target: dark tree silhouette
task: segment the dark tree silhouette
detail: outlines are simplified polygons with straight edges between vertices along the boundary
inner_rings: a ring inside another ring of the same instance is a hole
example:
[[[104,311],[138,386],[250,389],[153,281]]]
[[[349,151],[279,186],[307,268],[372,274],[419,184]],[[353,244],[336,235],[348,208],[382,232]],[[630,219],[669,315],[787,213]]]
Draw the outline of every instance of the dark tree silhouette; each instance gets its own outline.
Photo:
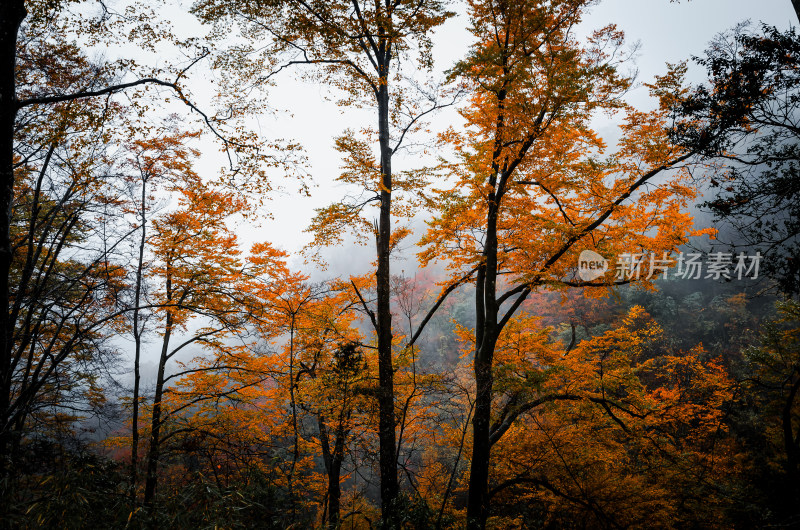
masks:
[[[694,59],[708,70],[709,83],[694,88],[676,107],[679,122],[675,135],[678,142],[728,162],[725,170],[710,180],[716,196],[704,204],[720,222],[735,229],[736,241],[729,241],[735,253],[746,247],[764,254],[762,268],[764,273],[775,281],[781,290],[790,294],[800,294],[800,138],[800,39],[794,29],[782,32],[765,24],[758,33],[744,23],[729,34],[720,36],[711,45],[703,58]]]

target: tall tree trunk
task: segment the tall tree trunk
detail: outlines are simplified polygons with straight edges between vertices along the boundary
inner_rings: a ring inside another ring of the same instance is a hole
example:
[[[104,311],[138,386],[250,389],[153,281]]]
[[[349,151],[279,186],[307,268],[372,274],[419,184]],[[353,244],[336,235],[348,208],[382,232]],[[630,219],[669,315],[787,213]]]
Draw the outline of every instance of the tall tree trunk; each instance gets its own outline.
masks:
[[[340,422],[335,432],[334,446],[331,450],[329,434],[322,415],[317,416],[324,462],[328,478],[326,498],[327,496],[328,528],[336,528],[340,520],[341,489],[340,485],[341,469],[344,458],[344,445],[349,431],[344,423],[349,420],[349,413],[344,420],[340,416]]]
[[[6,487],[10,478],[13,430],[10,424],[11,416],[12,346],[11,341],[12,333],[9,320],[9,275],[12,256],[10,236],[11,212],[14,189],[13,154],[14,148],[14,127],[17,109],[16,104],[16,80],[15,76],[16,56],[16,46],[20,26],[27,14],[23,0],[4,0],[0,5],[0,521],[6,521],[8,494]],[[5,526],[9,523],[0,523]]]
[[[800,0],[792,0],[792,5],[798,18],[798,21],[800,21]]]
[[[390,60],[390,51],[384,43],[380,88],[378,92],[378,127],[381,157],[382,186],[380,192],[381,199],[377,238],[377,268],[376,272],[379,382],[378,400],[379,412],[379,460],[382,520],[385,528],[395,528],[398,523],[395,515],[396,499],[399,490],[396,467],[396,456],[395,421],[392,354],[392,319],[390,303],[390,254],[392,177],[389,114],[389,97],[388,76]]]
[[[378,337],[379,389],[378,395],[379,415],[379,459],[381,490],[382,520],[387,528],[392,528],[394,524],[394,504],[399,490],[396,471],[396,453],[392,350],[392,318],[390,304],[390,245],[391,223],[391,156],[388,138],[388,90],[384,84],[381,88],[379,128],[381,148],[381,163],[383,182],[377,240],[377,258],[378,264],[376,274]]]
[[[334,529],[338,526],[340,518],[340,503],[341,499],[340,482],[341,463],[338,466],[334,464],[328,474],[328,490],[327,488],[328,504],[329,518],[328,527]]]
[[[492,366],[495,347],[499,332],[497,319],[498,311],[496,296],[497,264],[497,215],[498,207],[495,193],[491,193],[488,198],[488,208],[486,240],[483,255],[484,263],[478,274],[476,285],[476,348],[473,367],[476,384],[475,409],[473,419],[473,446],[467,502],[467,529],[484,529],[488,513],[488,478],[491,446],[489,441],[493,384]],[[495,187],[494,179],[490,184]]]
[[[474,371],[476,383],[476,389],[475,410],[473,420],[473,445],[468,494],[467,515],[467,529],[483,529],[488,515],[488,502],[487,495],[490,452],[489,435],[493,381],[489,352],[480,350],[476,352],[474,363]]]
[[[144,499],[144,505],[152,511],[154,498],[157,486],[158,461],[160,456],[160,433],[162,408],[161,403],[163,396],[165,366],[169,355],[169,344],[172,328],[172,317],[169,311],[167,315],[161,354],[158,368],[154,399],[152,415],[150,443],[147,459],[147,466]],[[167,301],[171,301],[171,276],[169,270],[169,264],[167,264],[166,297]]]
[[[134,375],[134,381],[132,405],[132,434],[130,470],[131,492],[131,501],[135,503],[136,497],[139,435],[138,425],[139,417],[140,369],[141,342],[142,330],[139,325],[140,304],[143,275],[144,252],[146,240],[147,211],[146,206],[146,190],[147,178],[145,177],[142,182],[141,207],[141,235],[136,275],[135,296],[133,318],[133,332],[135,344]]]
[[[293,480],[297,462],[299,458],[299,441],[297,415],[297,410],[295,394],[294,369],[294,333],[297,313],[293,311],[291,317],[290,333],[289,364],[289,379],[290,401],[292,417],[292,423],[294,439],[292,461],[288,478],[288,484],[289,496],[291,504],[291,520],[293,524],[296,516],[296,503],[293,497]]]

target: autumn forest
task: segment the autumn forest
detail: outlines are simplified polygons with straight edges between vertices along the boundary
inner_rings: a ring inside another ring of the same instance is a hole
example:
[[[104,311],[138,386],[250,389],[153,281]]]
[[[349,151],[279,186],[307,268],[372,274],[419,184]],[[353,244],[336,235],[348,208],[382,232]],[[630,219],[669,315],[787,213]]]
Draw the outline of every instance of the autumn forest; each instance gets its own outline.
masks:
[[[791,18],[782,27],[743,17],[676,62],[651,57],[616,24],[596,23],[603,0],[2,0],[0,18],[0,528],[327,529],[489,529],[800,528],[800,32],[800,1],[772,0]],[[296,135],[290,119],[309,106],[338,113],[337,123],[306,123]],[[662,9],[709,16],[708,0],[646,0]],[[314,164],[314,138],[320,135],[334,162]],[[655,76],[636,71],[641,61],[657,63]],[[458,25],[465,41],[441,37]]]

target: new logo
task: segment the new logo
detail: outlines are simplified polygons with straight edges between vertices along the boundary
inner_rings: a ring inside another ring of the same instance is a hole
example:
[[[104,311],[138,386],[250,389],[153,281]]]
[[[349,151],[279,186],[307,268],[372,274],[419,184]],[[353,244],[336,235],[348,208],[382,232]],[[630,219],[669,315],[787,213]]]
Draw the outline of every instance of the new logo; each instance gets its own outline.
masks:
[[[609,261],[599,254],[593,251],[587,249],[582,251],[579,257],[578,268],[578,274],[581,279],[588,282],[601,277],[606,273],[609,268]]]

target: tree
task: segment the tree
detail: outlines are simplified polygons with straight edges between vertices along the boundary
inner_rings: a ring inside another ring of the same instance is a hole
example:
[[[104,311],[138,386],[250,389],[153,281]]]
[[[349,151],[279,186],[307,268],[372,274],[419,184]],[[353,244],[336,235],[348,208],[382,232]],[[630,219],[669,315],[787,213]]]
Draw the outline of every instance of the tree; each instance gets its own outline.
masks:
[[[286,254],[265,243],[255,244],[230,282],[213,282],[191,297],[211,295],[213,305],[187,306],[182,309],[208,325],[196,331],[193,325],[186,341],[178,341],[180,348],[190,341],[205,348],[189,362],[174,362],[179,368],[165,378],[159,415],[161,419],[159,437],[164,461],[158,481],[171,487],[196,487],[203,491],[210,485],[221,494],[238,491],[238,485],[245,484],[256,495],[269,495],[269,498],[257,498],[247,505],[247,520],[282,526],[313,520],[307,510],[299,510],[299,517],[293,518],[296,499],[308,496],[309,482],[297,476],[308,468],[308,458],[292,459],[293,431],[289,392],[282,348],[274,352],[272,346],[290,333],[291,319],[285,312],[285,301],[294,294],[301,298],[307,294],[302,286],[303,276],[290,271],[285,262]],[[164,512],[172,498],[168,495],[159,495],[159,510],[151,512],[155,521],[170,521]],[[301,458],[306,445],[301,438],[298,446]],[[168,469],[180,469],[183,473],[168,475]],[[296,319],[303,320],[304,311],[295,314]],[[227,304],[227,312],[216,312],[221,308]],[[182,462],[174,455],[184,455]],[[227,509],[223,501],[219,508]]]
[[[50,406],[66,416],[79,415],[89,402],[98,405],[100,379],[114,352],[105,339],[119,326],[121,306],[117,296],[124,288],[124,272],[117,249],[128,234],[120,222],[119,180],[114,175],[109,131],[119,124],[122,107],[98,100],[62,102],[39,110],[28,107],[19,112],[15,131],[14,166],[16,182],[10,231],[12,259],[6,282],[11,296],[6,321],[10,342],[6,346],[5,400],[0,435],[9,445],[4,446],[3,461],[8,463],[25,435],[32,412],[39,415]],[[26,62],[19,66],[21,94],[26,94],[31,79],[59,81],[67,88],[94,70],[75,48],[32,39],[25,43]],[[57,73],[31,59],[40,49],[61,50],[62,69]],[[74,398],[89,387],[96,398],[82,403]]]
[[[340,486],[342,469],[348,444],[354,424],[351,418],[357,407],[357,400],[363,399],[363,388],[359,397],[359,383],[363,386],[366,364],[363,353],[359,351],[358,343],[346,343],[337,348],[333,353],[329,370],[320,374],[324,394],[317,396],[317,418],[320,446],[327,478],[326,503],[324,512],[327,516],[327,526],[335,529],[340,522],[341,491]],[[326,405],[321,397],[326,394],[331,398]]]
[[[377,264],[375,276],[377,297],[374,324],[378,346],[380,389],[378,396],[380,424],[379,433],[382,519],[390,528],[397,524],[393,506],[399,490],[396,457],[394,383],[392,347],[390,251],[399,238],[392,231],[393,195],[404,189],[396,180],[392,160],[408,133],[418,126],[421,118],[440,105],[434,100],[423,110],[413,96],[413,90],[391,90],[399,80],[403,62],[416,56],[423,67],[431,66],[429,33],[450,16],[444,2],[437,0],[381,2],[339,1],[304,1],[255,3],[226,0],[201,0],[195,4],[194,12],[207,22],[215,22],[226,33],[237,23],[251,42],[241,46],[224,61],[226,65],[235,66],[249,76],[249,83],[272,79],[272,75],[289,65],[317,65],[321,78],[341,91],[343,104],[362,106],[375,111],[375,127],[367,129],[377,138],[379,159],[377,163],[361,157],[361,179],[368,182],[366,199],[352,203],[340,203],[323,212],[317,221],[318,243],[328,244],[337,227],[359,218],[364,207],[373,201],[378,203],[377,220],[366,223],[375,238]],[[366,143],[340,141],[343,149],[353,154],[366,154]],[[288,57],[288,61],[265,74],[261,69],[263,64],[271,65]],[[258,45],[251,43],[256,39],[263,39]]]
[[[374,355],[369,369],[361,345],[362,336],[353,325],[357,315],[353,310],[352,292],[347,286],[307,285],[304,276],[292,272],[275,257],[282,254],[263,246],[251,254],[245,282],[237,286],[251,300],[247,324],[258,343],[233,347],[229,344],[220,344],[214,359],[197,360],[178,381],[171,398],[175,426],[171,431],[187,445],[197,448],[200,438],[211,465],[206,468],[217,477],[243,476],[242,468],[261,468],[285,495],[281,525],[311,524],[311,507],[320,506],[318,517],[325,525],[333,527],[339,525],[342,500],[341,482],[347,477],[346,459],[354,436],[366,437],[374,435],[372,396],[375,389]]]
[[[764,256],[762,269],[788,295],[800,294],[800,185],[800,147],[797,120],[800,115],[800,39],[794,29],[783,32],[765,25],[758,34],[745,25],[741,25],[729,33],[718,36],[703,57],[694,59],[708,70],[708,84],[696,86],[675,102],[674,111],[679,124],[674,133],[674,140],[690,149],[701,149],[706,156],[719,158],[727,167],[710,179],[711,188],[716,191],[716,197],[704,203],[722,225],[729,225],[735,232],[728,236],[734,255],[738,249],[759,250]],[[708,142],[709,134],[715,134],[716,141]]]
[[[723,359],[713,359],[699,346],[683,353],[668,346],[668,338],[640,307],[633,307],[611,330],[577,342],[549,343],[547,329],[538,329],[535,319],[524,313],[509,321],[496,346],[494,371],[496,411],[490,432],[491,453],[489,494],[493,504],[495,525],[513,524],[514,519],[537,520],[544,528],[558,528],[579,524],[594,528],[712,524],[725,526],[725,510],[730,507],[729,489],[735,482],[742,450],[728,433],[729,416],[737,386],[723,367]],[[472,339],[468,329],[463,338]]]
[[[147,311],[142,308],[146,282],[146,258],[149,257],[148,228],[156,194],[162,189],[175,192],[179,189],[181,179],[187,176],[189,181],[197,178],[191,171],[191,158],[197,156],[197,152],[188,148],[186,143],[198,134],[177,132],[171,124],[172,129],[161,133],[157,132],[153,138],[134,140],[129,147],[130,157],[126,164],[126,168],[133,172],[127,177],[131,186],[131,209],[135,216],[134,227],[140,233],[134,278],[131,318],[134,343],[134,363],[132,400],[130,478],[131,493],[134,499],[138,477],[140,371],[140,363]]]
[[[25,9],[23,0],[5,2],[0,9],[0,98],[0,411],[2,412],[0,430],[0,480],[5,481],[11,465],[9,461],[11,441],[8,413],[11,399],[12,360],[10,352],[9,299],[9,278],[12,256],[10,232],[14,191],[14,134],[16,114],[18,110],[16,106],[16,51],[19,28],[27,13]],[[0,513],[5,513],[5,502]]]
[[[152,294],[157,316],[160,321],[161,346],[152,409],[144,498],[144,505],[151,507],[154,499],[158,476],[158,467],[161,445],[161,426],[168,411],[162,409],[167,381],[175,376],[166,374],[166,363],[186,347],[196,343],[215,344],[223,334],[235,332],[241,328],[248,308],[237,295],[237,281],[240,276],[237,239],[226,224],[231,216],[241,212],[245,205],[231,193],[220,192],[204,185],[191,169],[181,165],[182,185],[179,209],[154,221],[153,253],[156,261],[149,275],[157,282]],[[188,333],[188,338],[173,346],[171,341],[181,330],[186,331],[193,316],[201,316],[207,320],[204,326]]]
[[[774,517],[779,521],[787,521],[797,517],[797,502],[800,497],[800,490],[797,485],[800,475],[800,341],[798,327],[800,319],[800,308],[795,300],[789,300],[778,304],[779,317],[765,326],[760,345],[748,349],[746,353],[750,366],[750,376],[745,383],[747,389],[755,399],[754,405],[763,422],[762,431],[767,441],[767,446],[757,458],[768,460],[776,459],[779,466],[765,466],[773,476],[769,477],[770,484],[779,484],[769,500],[776,508]],[[775,467],[783,471],[776,473]]]
[[[651,87],[663,104],[650,114],[626,107],[621,97],[632,81],[620,73],[622,34],[611,26],[595,32],[583,46],[573,37],[573,29],[592,2],[471,1],[472,31],[477,38],[469,55],[453,69],[471,95],[473,105],[462,113],[468,124],[468,134],[451,133],[447,139],[454,145],[461,162],[445,166],[456,175],[455,186],[436,197],[437,216],[425,238],[423,261],[446,256],[458,276],[475,269],[476,311],[474,369],[476,390],[470,484],[467,514],[469,528],[483,528],[488,514],[488,488],[493,385],[492,368],[495,348],[502,331],[531,292],[540,287],[596,287],[615,282],[607,279],[588,283],[575,277],[579,251],[591,250],[605,256],[651,256],[662,260],[691,234],[689,216],[680,211],[695,193],[681,182],[688,176],[679,170],[696,152],[672,144],[667,137],[668,117],[667,103],[678,88],[682,72],[674,69]],[[624,109],[626,117],[617,153],[603,160],[605,144],[589,127],[589,120],[596,112]],[[619,282],[635,281],[633,269],[621,267]]]
[[[0,217],[0,478],[5,486],[11,466],[12,425],[15,420],[14,378],[15,374],[13,295],[9,284],[14,256],[12,233],[16,180],[19,160],[15,154],[21,128],[25,129],[25,112],[48,114],[48,108],[98,97],[97,103],[109,103],[101,98],[137,86],[154,85],[171,89],[184,103],[197,110],[186,97],[179,84],[188,67],[176,68],[172,82],[157,78],[152,70],[140,69],[135,62],[123,59],[114,63],[92,64],[78,50],[76,33],[89,28],[93,31],[82,34],[89,38],[103,32],[106,46],[112,46],[123,33],[122,41],[139,41],[146,47],[168,37],[163,27],[148,23],[148,16],[141,13],[125,18],[122,24],[102,6],[98,16],[71,13],[67,2],[47,2],[12,0],[0,7],[0,48],[2,55],[0,66],[0,209],[3,213]],[[70,355],[53,357],[57,365]],[[141,31],[126,31],[138,24]],[[206,122],[211,126],[212,121],[206,116]],[[112,27],[122,31],[117,34]]]

